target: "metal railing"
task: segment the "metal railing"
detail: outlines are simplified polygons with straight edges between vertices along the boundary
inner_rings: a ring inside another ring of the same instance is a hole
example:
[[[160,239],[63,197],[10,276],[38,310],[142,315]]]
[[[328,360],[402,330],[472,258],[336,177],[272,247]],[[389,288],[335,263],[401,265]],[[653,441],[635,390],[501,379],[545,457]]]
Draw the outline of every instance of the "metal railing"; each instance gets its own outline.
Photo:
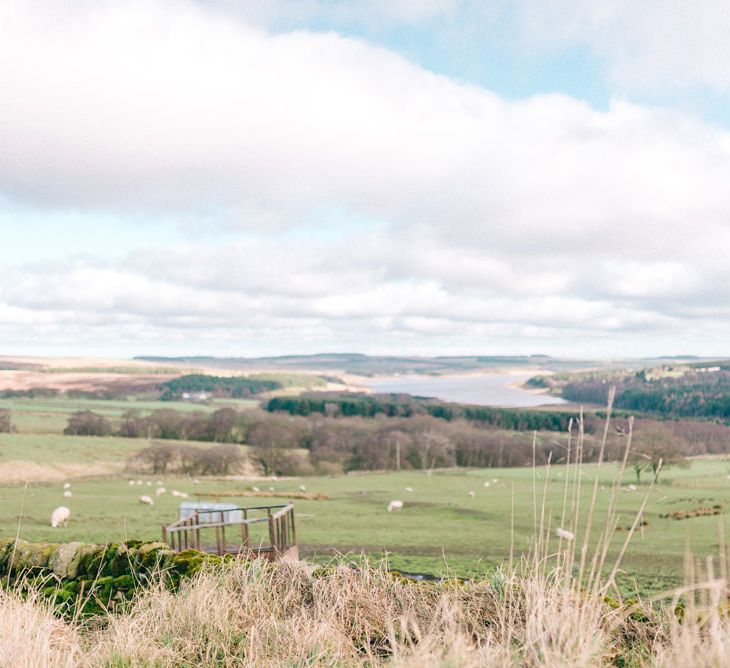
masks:
[[[194,549],[219,555],[232,554],[247,556],[263,556],[273,560],[286,556],[296,556],[296,532],[294,510],[294,505],[290,503],[282,505],[241,508],[228,508],[224,510],[208,510],[198,509],[190,516],[168,525],[162,525],[162,540],[174,550]],[[243,520],[226,520],[226,514],[232,511],[242,511]]]

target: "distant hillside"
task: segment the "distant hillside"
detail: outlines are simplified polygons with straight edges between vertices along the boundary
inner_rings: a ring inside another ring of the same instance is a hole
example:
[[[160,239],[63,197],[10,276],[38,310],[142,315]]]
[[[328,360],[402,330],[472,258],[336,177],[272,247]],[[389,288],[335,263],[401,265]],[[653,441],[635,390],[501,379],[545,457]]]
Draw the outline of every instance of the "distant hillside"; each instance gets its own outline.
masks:
[[[280,389],[283,385],[275,380],[244,377],[222,377],[197,374],[192,374],[161,383],[161,400],[178,400],[182,398],[188,398],[188,395],[204,395],[216,397],[237,398],[244,398],[273,390]]]
[[[596,361],[578,360],[564,360],[543,355],[505,356],[442,356],[434,357],[412,356],[371,356],[355,353],[326,353],[322,354],[251,358],[241,357],[215,357],[195,356],[173,357],[145,356],[134,359],[164,364],[180,364],[218,368],[305,370],[330,370],[365,376],[404,374],[421,374],[440,375],[494,370],[507,367],[526,367],[550,370],[569,370],[598,365]]]
[[[730,360],[715,360],[679,365],[664,365],[660,367],[642,369],[632,373],[598,372],[529,379],[528,384],[541,387],[547,387],[571,402],[602,405],[606,402],[610,386],[616,386],[615,406],[621,409],[678,418],[709,418],[730,422]]]

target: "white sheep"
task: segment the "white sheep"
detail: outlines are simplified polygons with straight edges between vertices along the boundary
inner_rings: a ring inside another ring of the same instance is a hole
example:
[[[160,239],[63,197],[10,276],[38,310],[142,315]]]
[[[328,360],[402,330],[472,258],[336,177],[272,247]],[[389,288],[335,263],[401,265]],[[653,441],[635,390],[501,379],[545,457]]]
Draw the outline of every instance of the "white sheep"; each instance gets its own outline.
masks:
[[[302,492],[306,492],[306,486],[302,484],[300,485],[299,486],[299,490]],[[728,477],[730,477],[729,475]]]
[[[637,486],[634,484],[629,484],[627,488],[629,491],[633,491],[632,492],[637,490]]]
[[[469,491],[468,495],[471,499],[472,498],[475,496],[475,492],[473,491]]]
[[[66,482],[65,484],[64,482],[63,489],[65,490],[70,488],[71,486],[72,485],[68,482]]]
[[[56,528],[61,526],[66,527],[70,516],[70,509],[64,506],[59,506],[52,511],[51,518],[51,527]]]
[[[143,495],[139,497],[139,501],[140,503],[152,506],[154,505],[154,502],[151,497],[150,497],[146,495]]]
[[[139,486],[143,484],[143,481],[139,480],[137,480],[135,484]]]
[[[256,492],[260,492],[260,491],[259,487],[255,486],[252,486],[251,489],[251,491]]]
[[[69,490],[67,490],[63,492],[63,497],[67,498],[71,498],[72,496],[72,492]]]
[[[128,485],[133,486],[135,483],[135,481],[130,479],[129,481],[128,479]]]
[[[152,484],[151,481],[146,481],[146,485],[149,486],[153,485]]]
[[[570,542],[574,539],[574,533],[568,530],[561,528],[557,528],[556,531],[557,536],[560,538]]]
[[[401,509],[403,508],[403,504],[402,500],[392,500],[388,505],[387,510],[388,512],[392,512],[392,511]]]
[[[171,494],[175,497],[186,498],[188,498],[188,493],[179,491],[177,490],[172,490]]]
[[[161,495],[166,493],[166,489],[163,487],[157,487],[156,490],[156,496],[161,496]]]
[[[408,486],[406,488],[405,486],[405,491],[409,493],[413,493],[414,489],[412,487]]]
[[[483,484],[484,487],[487,488],[491,485],[490,481],[485,481]]]
[[[269,486],[268,489],[269,492],[274,492],[275,490],[276,489],[272,486]]]
[[[157,486],[163,486],[163,482],[160,480],[159,480],[156,482]]]

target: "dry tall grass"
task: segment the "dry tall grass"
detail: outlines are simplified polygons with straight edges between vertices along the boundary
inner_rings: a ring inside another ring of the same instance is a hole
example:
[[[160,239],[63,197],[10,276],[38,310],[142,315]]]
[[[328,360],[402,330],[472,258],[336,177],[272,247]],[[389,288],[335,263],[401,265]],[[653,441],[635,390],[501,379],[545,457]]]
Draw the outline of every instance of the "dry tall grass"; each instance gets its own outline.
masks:
[[[490,581],[430,584],[401,580],[379,568],[363,565],[357,568],[344,564],[316,570],[304,563],[239,562],[223,570],[209,571],[184,584],[177,594],[160,587],[143,592],[129,611],[86,622],[59,620],[42,600],[13,593],[0,593],[0,666],[301,666],[505,666],[724,666],[730,658],[730,625],[720,600],[724,582],[707,589],[708,605],[687,610],[681,622],[670,607],[654,609],[647,603],[619,604],[566,585],[562,572],[535,573],[521,567],[512,572],[498,570]]]
[[[730,666],[730,623],[724,538],[720,535],[721,555],[716,576],[712,560],[700,565],[688,557],[686,587],[659,601],[622,601],[614,582],[629,541],[641,518],[642,506],[617,558],[608,563],[609,545],[616,523],[614,512],[621,477],[614,484],[606,518],[595,517],[595,481],[583,481],[581,424],[578,420],[570,445],[560,527],[551,527],[545,500],[549,465],[540,484],[535,473],[535,542],[531,554],[514,558],[485,581],[426,583],[404,580],[377,566],[337,564],[321,569],[305,563],[238,562],[216,570],[205,570],[174,593],[160,585],[142,592],[128,610],[89,620],[62,620],[37,596],[22,597],[17,591],[0,592],[0,666],[32,666],[131,667],[144,666],[395,666],[401,668],[503,666],[577,667],[594,666]],[[580,509],[578,485],[593,484],[593,503]],[[620,475],[625,467],[631,445],[630,431]]]

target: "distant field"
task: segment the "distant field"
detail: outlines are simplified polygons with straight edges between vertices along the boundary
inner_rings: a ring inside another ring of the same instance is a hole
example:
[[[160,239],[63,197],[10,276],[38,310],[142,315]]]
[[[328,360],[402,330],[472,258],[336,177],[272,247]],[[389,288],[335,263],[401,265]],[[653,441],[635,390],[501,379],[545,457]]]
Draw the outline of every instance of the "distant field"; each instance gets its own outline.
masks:
[[[303,482],[309,491],[327,494],[332,499],[320,501],[296,501],[298,534],[302,555],[322,562],[335,553],[366,553],[378,559],[387,553],[392,566],[412,571],[472,575],[509,557],[511,534],[512,499],[514,494],[515,550],[527,550],[533,531],[532,498],[532,471],[528,468],[439,472],[431,476],[418,472],[308,478],[294,481],[252,482],[220,480],[161,479],[168,491],[175,488],[192,495],[249,489],[253,483],[266,490],[270,485],[285,496]],[[138,503],[139,494],[151,493],[157,478],[146,478],[152,485],[128,486],[127,477],[119,474],[106,479],[72,482],[72,499],[63,499],[61,482],[0,487],[0,537],[15,535],[20,520],[20,536],[29,540],[98,541],[160,537],[160,526],[175,519],[179,500],[165,493],[152,509]],[[693,551],[699,555],[717,554],[720,516],[700,517],[682,521],[660,518],[659,514],[720,504],[725,511],[730,505],[730,463],[718,461],[695,461],[689,469],[670,469],[664,473],[660,486],[653,490],[645,516],[649,524],[635,539],[625,562],[624,584],[635,578],[644,593],[663,589],[681,581],[683,556],[689,538]],[[548,486],[548,511],[546,519],[553,529],[559,525],[565,469],[554,466]],[[647,488],[642,485],[636,492],[622,490],[619,503],[620,527],[629,526]],[[70,460],[91,457],[94,450],[110,455],[117,441],[123,447],[123,439],[91,439],[88,449],[59,450],[59,456]],[[52,530],[47,521],[52,509],[63,502],[71,508],[73,519],[67,529]],[[585,509],[591,494],[591,467],[585,468],[580,501]],[[250,506],[276,503],[276,499],[230,498],[225,499]],[[599,489],[598,525],[603,516],[608,496],[608,489]],[[397,498],[406,502],[403,511],[386,513],[387,502]],[[607,485],[617,470],[611,465],[603,470],[600,481]],[[544,470],[540,470],[538,484],[540,491]],[[626,532],[618,532],[616,541],[622,541]],[[413,493],[405,492],[407,486],[415,488]],[[12,447],[24,447],[19,440]]]
[[[109,418],[118,418],[130,410],[137,410],[144,414],[154,410],[171,409],[182,411],[196,411],[211,412],[228,405],[238,409],[255,407],[260,402],[252,399],[216,399],[204,404],[179,401],[164,401],[139,399],[119,400],[74,399],[66,398],[32,398],[20,397],[0,399],[0,408],[11,409],[13,424],[20,433],[51,434],[60,434],[66,426],[69,416],[76,411],[89,410]]]
[[[31,482],[73,480],[80,478],[96,478],[120,475],[129,457],[150,444],[146,439],[137,439],[113,437],[66,436],[59,434],[36,434],[15,433],[0,435],[0,488],[27,480]],[[214,447],[214,443],[191,442],[196,448]],[[186,441],[173,441],[175,445],[186,444]]]

